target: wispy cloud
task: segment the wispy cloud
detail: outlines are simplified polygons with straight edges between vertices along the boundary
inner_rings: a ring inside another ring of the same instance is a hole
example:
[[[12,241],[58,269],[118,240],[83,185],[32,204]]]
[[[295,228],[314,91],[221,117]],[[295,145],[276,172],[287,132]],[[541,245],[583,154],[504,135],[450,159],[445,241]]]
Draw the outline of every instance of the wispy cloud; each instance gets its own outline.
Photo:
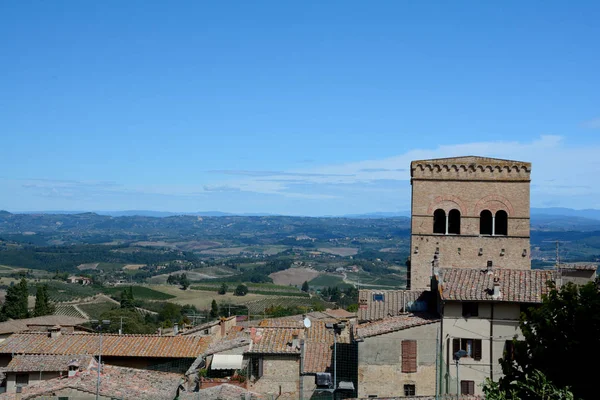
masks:
[[[583,128],[590,129],[600,129],[600,118],[596,118],[596,119],[589,120],[584,122],[581,124]]]
[[[545,135],[531,141],[502,141],[465,143],[410,150],[392,157],[355,162],[324,165],[313,165],[287,170],[213,170],[198,181],[184,184],[127,185],[109,181],[84,181],[43,179],[12,180],[11,188],[20,188],[23,194],[53,201],[59,199],[77,202],[77,209],[86,209],[83,205],[101,199],[112,199],[120,205],[124,198],[134,204],[147,200],[147,204],[156,204],[157,199],[165,199],[160,204],[182,204],[179,210],[210,209],[232,210],[231,205],[244,212],[310,213],[305,210],[320,210],[313,213],[337,214],[354,212],[406,210],[410,208],[410,162],[419,159],[474,155],[529,161],[532,166],[532,206],[557,205],[576,208],[600,208],[600,189],[595,182],[600,174],[599,146],[578,146],[567,143],[564,138],[554,135]],[[254,208],[248,207],[248,199],[255,201]],[[294,212],[301,206],[303,211]]]

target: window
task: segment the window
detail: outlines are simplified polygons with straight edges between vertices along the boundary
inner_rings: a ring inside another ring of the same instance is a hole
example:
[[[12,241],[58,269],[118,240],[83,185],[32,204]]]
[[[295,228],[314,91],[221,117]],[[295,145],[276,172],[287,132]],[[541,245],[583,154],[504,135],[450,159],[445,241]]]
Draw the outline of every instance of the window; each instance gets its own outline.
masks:
[[[474,381],[460,380],[461,395],[474,395],[475,393],[475,389]]]
[[[454,209],[449,212],[448,217],[448,233],[453,234],[460,234],[460,226],[461,220],[460,222],[461,216],[460,211],[456,209]]]
[[[515,352],[515,348],[513,340],[506,340],[504,353],[505,359],[512,360],[514,360]]]
[[[462,316],[466,318],[478,316],[478,303],[474,302],[468,302],[466,303],[462,303]]]
[[[58,400],[69,400],[69,397],[68,397],[62,396],[64,397],[58,397]],[[119,399],[114,399],[117,400]],[[113,400],[112,398],[111,400]]]
[[[402,369],[402,373],[412,373],[417,372],[417,340],[403,340],[401,343]]]
[[[374,293],[373,296],[373,301],[384,301],[384,294],[382,293]]]
[[[480,234],[485,235],[492,235],[493,233],[493,217],[491,211],[487,210],[483,210],[480,214]]]
[[[263,375],[263,359],[262,357],[258,357],[256,358],[252,358],[251,368],[251,372],[255,379],[260,379]]]
[[[16,385],[19,386],[27,386],[29,383],[29,373],[17,373],[16,376]]]
[[[476,361],[481,360],[482,356],[482,343],[481,339],[465,339],[453,338],[453,355],[460,350],[465,350],[467,353],[467,357],[472,358]]]
[[[433,229],[433,233],[444,234],[446,233],[446,214],[444,210],[442,209],[437,209],[434,213]]]
[[[415,396],[416,394],[416,386],[413,384],[405,384],[404,387],[404,396]]]
[[[497,235],[502,235],[506,236],[507,235],[508,227],[507,228],[508,222],[508,216],[506,212],[506,211],[501,210],[497,212],[496,211],[495,220],[495,230],[494,234]]]

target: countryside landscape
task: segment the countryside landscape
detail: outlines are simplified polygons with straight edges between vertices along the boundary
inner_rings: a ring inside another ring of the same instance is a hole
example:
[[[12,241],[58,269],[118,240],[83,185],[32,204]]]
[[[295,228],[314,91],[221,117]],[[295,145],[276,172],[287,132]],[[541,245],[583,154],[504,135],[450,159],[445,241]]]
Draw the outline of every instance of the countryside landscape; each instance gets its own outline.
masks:
[[[405,289],[410,235],[410,217],[341,217],[225,216],[180,215],[161,217],[133,215],[116,217],[92,213],[70,214],[16,214],[0,211],[0,282],[3,293],[24,277],[29,283],[29,306],[33,308],[36,286],[46,285],[57,314],[93,319],[126,316],[131,320],[124,327],[134,333],[170,327],[175,323],[198,323],[210,319],[210,310],[214,300],[225,315],[246,315],[249,319],[296,314],[305,311],[339,307],[356,312],[358,289]],[[600,258],[600,219],[537,213],[532,215],[532,268],[553,268],[557,255],[560,262],[576,263],[597,262]],[[134,296],[135,312],[120,310],[123,293],[129,289]],[[248,289],[244,292],[235,293],[240,284]]]

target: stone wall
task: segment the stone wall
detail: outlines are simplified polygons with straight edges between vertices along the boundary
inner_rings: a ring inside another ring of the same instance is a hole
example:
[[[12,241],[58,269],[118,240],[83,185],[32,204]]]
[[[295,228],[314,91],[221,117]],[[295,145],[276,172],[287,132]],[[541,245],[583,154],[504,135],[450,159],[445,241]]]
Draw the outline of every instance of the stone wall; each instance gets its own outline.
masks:
[[[415,385],[417,395],[435,395],[436,357],[436,338],[440,324],[436,323],[407,329],[386,334],[365,338],[358,346],[358,397],[365,398],[370,396],[385,397],[404,396],[404,385]],[[401,344],[402,340],[417,340],[417,373],[402,373],[402,363]]]
[[[299,356],[273,355],[263,355],[263,375],[254,382],[249,382],[248,389],[251,391],[266,395],[273,395],[273,398],[284,399],[298,399],[299,395],[300,362]]]

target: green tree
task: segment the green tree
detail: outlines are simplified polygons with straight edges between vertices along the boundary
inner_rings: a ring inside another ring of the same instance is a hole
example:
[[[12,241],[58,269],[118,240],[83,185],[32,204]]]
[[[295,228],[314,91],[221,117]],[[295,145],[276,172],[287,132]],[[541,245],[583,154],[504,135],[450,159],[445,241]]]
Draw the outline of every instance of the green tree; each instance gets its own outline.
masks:
[[[133,293],[133,289],[131,286],[127,289],[124,289],[121,294],[120,305],[121,303],[121,308],[126,309],[135,309],[135,306]]]
[[[183,289],[183,290],[187,290],[187,289],[190,285],[190,281],[187,277],[185,273],[183,273],[180,278],[180,280],[179,282]]]
[[[21,319],[29,317],[28,306],[28,287],[26,279],[23,277],[17,285],[11,285],[7,290],[4,304],[0,313],[0,319],[4,320],[11,319]]]
[[[55,309],[54,304],[50,302],[48,295],[47,288],[47,284],[37,285],[36,291],[36,295],[34,311],[34,316],[39,316],[50,315],[54,313]]]
[[[219,314],[219,308],[217,303],[215,299],[213,299],[211,305],[210,318],[213,319],[218,318]]]
[[[301,287],[301,291],[308,293],[309,291],[309,285],[307,281],[304,281],[304,282]]]
[[[245,296],[248,292],[248,288],[247,286],[243,284],[239,284],[234,291],[234,295],[239,296]]]
[[[514,388],[515,382],[525,382],[538,371],[545,375],[548,381],[560,389],[570,387],[574,396],[579,399],[591,400],[597,398],[597,390],[593,384],[597,378],[595,369],[582,362],[582,357],[588,360],[599,360],[600,355],[600,293],[597,283],[591,282],[583,286],[579,286],[569,283],[558,289],[551,283],[549,295],[544,296],[541,306],[529,309],[527,313],[522,313],[520,327],[524,337],[523,341],[513,341],[514,351],[504,357],[501,361],[504,377],[500,379],[500,389],[508,393]],[[534,397],[522,397],[527,400]]]
[[[547,378],[541,371],[536,370],[527,375],[523,381],[512,381],[508,387],[501,388],[500,384],[487,378],[483,388],[486,400],[574,400],[574,394],[567,388],[557,388],[553,383],[549,382]]]
[[[121,308],[117,308],[112,310],[102,313],[100,317],[101,320],[110,320],[111,324],[107,327],[102,328],[106,332],[113,333],[117,333],[121,325],[121,317],[123,322],[123,334],[152,334],[156,332],[158,326],[155,320],[151,317],[147,319],[135,310],[133,309]]]
[[[218,291],[218,294],[223,295],[227,293],[228,287],[226,283],[222,283]]]

